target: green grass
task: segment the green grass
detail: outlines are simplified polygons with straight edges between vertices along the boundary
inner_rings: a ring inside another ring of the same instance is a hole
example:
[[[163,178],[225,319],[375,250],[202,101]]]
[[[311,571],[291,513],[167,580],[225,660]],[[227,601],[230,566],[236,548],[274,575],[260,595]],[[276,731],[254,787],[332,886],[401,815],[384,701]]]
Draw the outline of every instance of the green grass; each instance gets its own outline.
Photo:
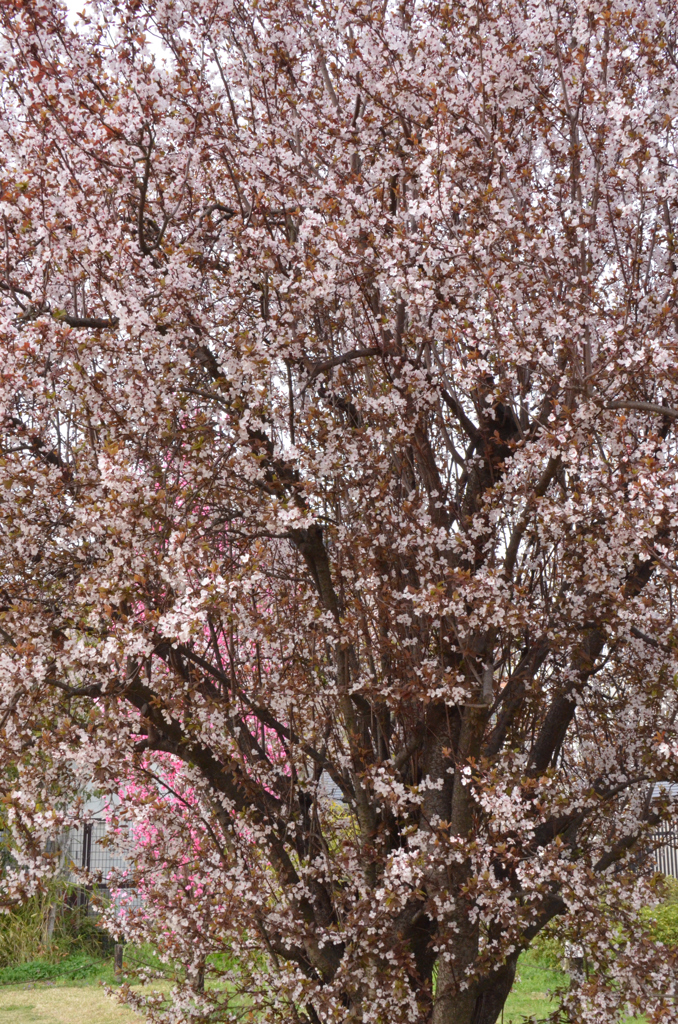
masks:
[[[516,981],[504,1007],[503,1024],[521,1024],[527,1018],[534,1018],[538,1021],[546,1018],[557,1007],[552,997],[553,991],[568,985],[568,976],[563,972],[535,959],[533,953],[522,954],[519,961]],[[645,1017],[626,1018],[625,1024],[645,1024]]]
[[[519,1024],[526,1017],[545,1018],[555,1008],[550,996],[554,990],[567,982],[567,976],[562,972],[536,962],[528,954],[520,957],[516,980],[504,1008],[504,1024]]]
[[[100,984],[117,985],[126,979],[115,977],[112,961],[73,955],[57,965],[39,960],[15,968],[12,974],[9,969],[0,970],[0,1024],[6,1020],[16,1024],[27,1024],[34,1021],[43,1024],[81,1024],[90,1024],[91,1019],[100,1024],[137,1021],[141,1024],[141,1018],[105,999]],[[562,972],[536,961],[533,954],[529,953],[520,958],[516,981],[504,1009],[503,1024],[523,1024],[526,1018],[544,1020],[555,1008],[552,993],[567,982],[567,976]],[[167,991],[169,982],[152,982],[152,989]],[[637,1018],[625,1024],[643,1024],[644,1018]]]
[[[90,979],[101,979],[107,972],[107,961],[84,954],[74,954],[56,962],[41,958],[31,961],[0,968],[0,986],[27,984],[32,982],[59,981],[69,982]]]
[[[103,950],[73,948],[64,956],[62,944],[58,943],[48,953],[20,962],[0,964],[0,1023],[11,1018],[12,1024],[32,1020],[61,1024],[60,1012],[55,1003],[54,1014],[46,1009],[49,1001],[46,991],[40,999],[39,1017],[31,1018],[31,1004],[22,1002],[21,1013],[17,1007],[14,1016],[12,992],[40,991],[47,989],[63,992],[66,999],[79,999],[78,1006],[84,1008],[90,998],[93,1012],[92,1020],[102,1020],[101,983],[115,987],[126,981],[134,985],[138,984],[136,973],[140,968],[149,969],[156,976],[150,987],[165,991],[181,972],[179,965],[163,963],[155,949],[149,945],[125,947],[123,976],[115,976],[113,957],[104,955]],[[555,935],[521,956],[515,983],[504,1008],[503,1024],[521,1024],[527,1019],[544,1020],[555,1010],[554,991],[567,985],[568,977],[560,968],[562,944]],[[214,955],[220,966],[227,967],[229,958],[222,954]],[[81,997],[76,997],[76,991],[90,988],[91,996],[82,991]],[[625,1024],[643,1024],[643,1018],[637,1018]],[[207,987],[220,986],[218,982],[207,979]],[[667,905],[675,912],[676,902],[672,900]],[[73,943],[77,947],[82,941],[78,935]],[[86,932],[86,946],[91,941]]]
[[[118,1005],[105,994],[101,987],[85,987],[79,986],[57,987],[50,983],[42,983],[27,992],[25,988],[7,987],[0,989],[0,1024],[70,1024],[143,1024],[143,1018],[125,1007]]]

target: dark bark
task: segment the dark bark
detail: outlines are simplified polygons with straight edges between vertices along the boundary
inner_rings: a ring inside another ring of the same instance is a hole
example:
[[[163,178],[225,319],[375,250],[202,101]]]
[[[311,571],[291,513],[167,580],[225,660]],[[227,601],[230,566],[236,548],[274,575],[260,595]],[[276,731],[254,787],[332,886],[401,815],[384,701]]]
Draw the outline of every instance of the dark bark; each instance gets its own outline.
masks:
[[[470,1024],[495,1024],[502,1011],[515,979],[517,960],[517,955],[508,961],[488,978],[480,987]]]

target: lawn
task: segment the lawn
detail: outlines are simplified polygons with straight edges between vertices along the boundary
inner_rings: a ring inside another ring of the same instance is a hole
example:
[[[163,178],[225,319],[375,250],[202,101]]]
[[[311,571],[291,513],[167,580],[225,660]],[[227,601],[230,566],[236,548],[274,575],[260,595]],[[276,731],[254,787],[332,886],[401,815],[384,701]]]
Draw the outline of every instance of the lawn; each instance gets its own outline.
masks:
[[[567,976],[561,972],[536,963],[528,957],[520,960],[516,982],[505,1006],[503,1020],[504,1024],[521,1024],[525,1017],[534,1017],[538,1020],[545,1018],[555,1009],[551,999],[553,991],[567,983]],[[624,1024],[645,1024],[645,1017],[627,1019]]]
[[[118,1005],[106,995],[102,988],[93,986],[61,986],[38,984],[32,989],[14,987],[0,988],[0,1022],[15,1024],[140,1024],[140,1017],[126,1008]]]
[[[45,981],[0,987],[0,1023],[15,1024],[141,1024],[140,1016],[119,1005],[104,992],[99,979],[93,978],[79,983]],[[527,959],[521,962],[516,982],[505,1007],[503,1018],[504,1024],[521,1024],[525,1017],[546,1018],[553,1008],[551,993],[564,982],[565,976],[559,971],[542,966]],[[102,974],[102,979],[110,984],[112,971],[108,967]],[[639,1019],[633,1024],[643,1024]]]
[[[106,994],[95,979],[82,983],[41,981],[22,985],[9,985],[0,987],[0,1024],[71,1024],[140,1024],[140,1018],[130,1010],[117,1005],[115,1000]],[[519,1024],[523,1017],[532,1015],[544,1017],[549,1013],[549,992],[563,979],[560,973],[527,964],[520,972],[519,980],[509,998],[504,1015],[504,1024]],[[110,981],[108,971],[105,980]]]
[[[96,978],[81,983],[40,981],[33,983],[0,987],[0,1024],[94,1024],[142,1024],[139,1016],[107,996]],[[549,994],[563,978],[561,973],[527,963],[520,971],[519,979],[508,1001],[504,1016],[504,1024],[519,1024],[524,1016],[546,1016],[550,1009]],[[110,982],[110,971],[106,971],[105,981]]]
[[[552,1011],[551,994],[554,989],[562,985],[566,979],[564,974],[527,960],[520,960],[517,977],[504,1009],[504,1024],[520,1024],[524,1017],[534,1016],[544,1018]]]
[[[119,1006],[96,984],[66,985],[37,983],[32,988],[13,986],[0,988],[0,1024],[70,1024],[140,1024],[140,1017],[126,1008]],[[521,979],[508,1001],[504,1016],[505,1024],[519,1024],[524,1015],[546,1015],[549,1009],[548,994],[562,976],[555,972],[531,966],[521,971]]]

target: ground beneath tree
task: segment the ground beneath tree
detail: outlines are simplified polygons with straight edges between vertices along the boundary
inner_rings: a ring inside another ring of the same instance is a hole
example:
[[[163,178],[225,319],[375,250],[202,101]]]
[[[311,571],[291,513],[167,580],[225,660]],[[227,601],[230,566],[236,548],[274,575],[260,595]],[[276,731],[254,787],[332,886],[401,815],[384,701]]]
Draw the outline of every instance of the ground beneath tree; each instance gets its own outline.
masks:
[[[118,1005],[96,984],[70,985],[36,985],[30,989],[25,986],[0,987],[0,1024],[89,1024],[141,1024],[142,1018],[128,1009]],[[537,1020],[546,1018],[552,1010],[551,995],[554,989],[564,982],[562,973],[527,962],[519,967],[519,977],[507,1002],[503,1018],[504,1024],[520,1024],[525,1017],[534,1016]],[[634,1020],[633,1024],[643,1024],[642,1018]]]
[[[36,987],[31,989],[12,987],[0,989],[0,1022],[10,1024],[95,1024],[140,1024],[140,1017],[126,1008],[118,1005],[99,987],[62,987],[58,986]]]

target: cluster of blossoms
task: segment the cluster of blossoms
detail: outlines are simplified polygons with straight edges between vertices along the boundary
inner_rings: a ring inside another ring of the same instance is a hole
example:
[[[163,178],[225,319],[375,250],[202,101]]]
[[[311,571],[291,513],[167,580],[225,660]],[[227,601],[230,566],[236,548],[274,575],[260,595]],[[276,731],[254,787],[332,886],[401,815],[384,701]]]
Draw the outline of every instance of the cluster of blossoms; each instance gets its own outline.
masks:
[[[185,970],[170,999],[134,989],[122,993],[154,1022],[278,1021],[311,1024],[495,1024],[513,984],[519,954],[552,922],[585,952],[588,975],[563,998],[569,1021],[608,1024],[640,1006],[649,1021],[678,1021],[675,957],[649,941],[641,906],[662,896],[652,858],[657,828],[673,814],[678,773],[678,640],[674,620],[678,530],[678,16],[674,0],[267,0],[93,0],[73,19],[58,0],[0,0],[0,771],[0,789],[17,867],[1,880],[7,904],[33,892],[55,868],[48,842],[76,818],[83,778],[114,799],[110,837],[131,846],[138,901],[110,909],[109,928],[131,940],[149,940]]]

